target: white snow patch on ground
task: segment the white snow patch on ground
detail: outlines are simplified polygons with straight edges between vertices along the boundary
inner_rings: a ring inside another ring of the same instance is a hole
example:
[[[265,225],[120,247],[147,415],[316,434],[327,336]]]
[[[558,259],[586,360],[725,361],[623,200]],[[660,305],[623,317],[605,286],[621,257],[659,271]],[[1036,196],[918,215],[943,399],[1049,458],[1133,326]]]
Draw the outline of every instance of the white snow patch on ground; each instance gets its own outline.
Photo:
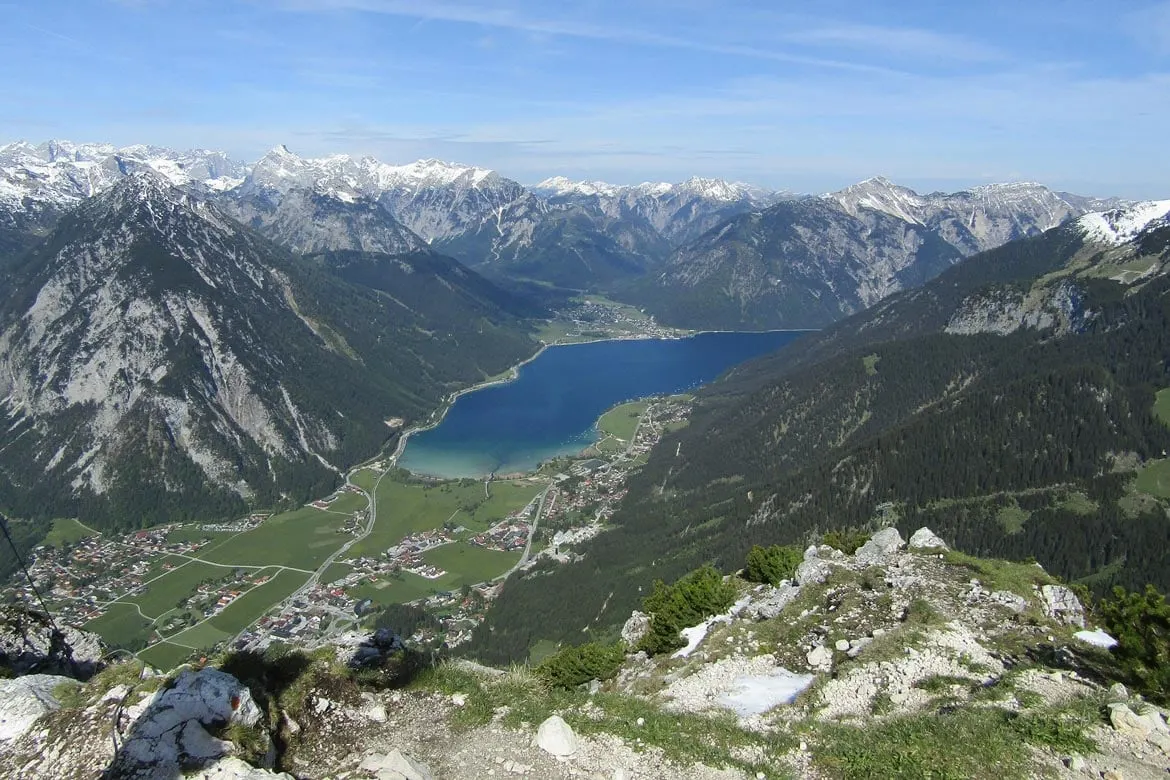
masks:
[[[733,690],[716,699],[718,703],[730,709],[742,718],[760,715],[781,704],[789,704],[814,681],[815,675],[793,673],[779,666],[772,672],[761,675],[741,675],[735,678],[731,686]]]
[[[1092,631],[1084,630],[1076,632],[1074,636],[1082,641],[1095,646],[1108,649],[1117,645],[1118,641],[1113,637],[1101,629],[1096,629]]]
[[[713,616],[702,623],[692,627],[685,628],[680,631],[681,636],[687,641],[687,645],[674,653],[671,658],[687,658],[694,651],[706,636],[711,626],[717,623],[728,623],[744,609],[751,600],[751,596],[747,595],[735,602],[728,611],[720,615]]]

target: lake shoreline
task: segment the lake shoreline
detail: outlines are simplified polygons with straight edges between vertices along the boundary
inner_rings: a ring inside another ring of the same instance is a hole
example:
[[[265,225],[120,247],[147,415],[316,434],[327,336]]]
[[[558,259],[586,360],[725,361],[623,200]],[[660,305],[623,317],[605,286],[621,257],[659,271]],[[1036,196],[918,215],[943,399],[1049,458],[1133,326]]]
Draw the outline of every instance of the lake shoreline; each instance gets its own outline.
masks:
[[[432,413],[432,417],[424,423],[412,426],[403,431],[390,458],[392,464],[397,466],[412,436],[438,427],[446,418],[449,412],[461,397],[489,388],[510,384],[518,380],[522,369],[535,361],[553,347],[571,347],[613,342],[652,341],[679,341],[693,338],[706,334],[754,334],[787,333],[800,334],[814,332],[819,329],[784,328],[753,331],[731,330],[701,330],[672,336],[644,335],[619,336],[575,342],[543,342],[535,353],[509,368],[503,375],[474,384],[456,391],[446,397],[441,408]],[[437,479],[448,479],[453,477],[411,471],[415,476]],[[653,392],[647,395],[633,397],[614,403],[608,408],[640,398],[659,395]]]

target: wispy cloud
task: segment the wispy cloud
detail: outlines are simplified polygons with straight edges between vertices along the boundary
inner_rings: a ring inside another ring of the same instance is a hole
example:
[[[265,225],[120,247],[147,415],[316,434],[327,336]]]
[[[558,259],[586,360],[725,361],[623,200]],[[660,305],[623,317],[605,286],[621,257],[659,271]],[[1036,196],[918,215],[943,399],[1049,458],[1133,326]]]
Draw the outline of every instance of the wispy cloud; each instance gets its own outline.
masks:
[[[994,47],[960,36],[913,28],[850,24],[846,25],[817,26],[785,33],[780,38],[793,43],[880,52],[902,58],[968,62],[994,62],[1006,60],[1006,54]]]
[[[282,0],[282,7],[291,11],[314,12],[358,11],[417,19],[453,22],[539,34],[685,50],[780,62],[817,68],[879,74],[899,74],[897,70],[883,66],[849,60],[811,56],[770,47],[694,39],[639,29],[620,23],[601,25],[587,22],[536,16],[518,11],[514,8],[482,7],[425,0]]]

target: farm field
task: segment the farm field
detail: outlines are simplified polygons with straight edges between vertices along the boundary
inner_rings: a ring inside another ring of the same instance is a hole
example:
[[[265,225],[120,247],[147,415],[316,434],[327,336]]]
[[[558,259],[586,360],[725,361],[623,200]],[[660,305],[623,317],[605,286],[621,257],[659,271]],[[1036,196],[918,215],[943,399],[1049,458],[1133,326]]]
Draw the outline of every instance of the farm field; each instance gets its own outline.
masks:
[[[1160,459],[1151,461],[1139,472],[1136,481],[1136,490],[1158,498],[1170,498],[1170,459]]]
[[[143,593],[125,597],[122,601],[137,604],[146,615],[156,619],[178,606],[179,602],[185,601],[192,595],[199,584],[205,581],[217,581],[232,576],[233,569],[209,565],[198,561],[187,561],[182,565],[160,576],[157,580],[148,585]]]
[[[148,664],[158,669],[173,669],[185,661],[195,652],[192,649],[163,641],[142,651],[138,654],[141,659]]]
[[[464,584],[474,584],[492,579],[504,573],[518,562],[521,556],[519,552],[506,552],[491,550],[462,542],[456,542],[430,550],[423,554],[423,558],[429,563],[447,570],[448,574],[443,580],[453,576],[456,581],[444,582],[445,590],[460,587]]]
[[[649,401],[635,401],[621,404],[611,409],[601,416],[597,424],[597,428],[602,434],[614,437],[628,443],[634,435],[639,420],[649,406]]]
[[[83,539],[97,535],[94,531],[81,524],[78,520],[71,518],[58,518],[53,521],[52,528],[46,536],[43,543],[49,546],[58,547],[74,543]]]
[[[283,566],[311,571],[320,565],[329,555],[343,544],[346,539],[339,533],[344,523],[344,517],[310,507],[301,508],[271,517],[256,528],[209,546],[198,553],[199,558],[215,563],[256,567]]]
[[[148,640],[152,623],[140,615],[134,605],[122,602],[110,605],[105,614],[86,624],[83,628],[88,631],[96,632],[104,638],[108,644],[114,647],[133,647],[140,646]]]
[[[476,531],[482,531],[528,503],[545,488],[543,484],[528,481],[494,482],[490,485],[491,498],[485,498],[483,482],[467,480],[431,484],[397,481],[384,478],[377,492],[378,510],[377,521],[371,535],[351,548],[348,554],[354,556],[377,556],[410,534],[442,527],[448,520]]]

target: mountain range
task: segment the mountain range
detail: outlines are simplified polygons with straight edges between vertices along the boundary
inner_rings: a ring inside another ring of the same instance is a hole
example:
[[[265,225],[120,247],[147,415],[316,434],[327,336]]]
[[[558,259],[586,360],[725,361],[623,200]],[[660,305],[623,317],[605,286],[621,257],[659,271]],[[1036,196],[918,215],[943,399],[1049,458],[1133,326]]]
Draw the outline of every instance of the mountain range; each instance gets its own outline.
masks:
[[[1055,192],[1037,183],[992,184],[957,193],[921,195],[877,177],[817,199],[714,179],[622,186],[552,177],[529,188],[488,169],[433,160],[393,166],[369,157],[302,158],[280,145],[249,166],[237,163],[221,153],[50,141],[36,146],[21,142],[0,148],[0,255],[18,251],[43,236],[65,210],[131,172],[148,168],[163,174],[175,185],[212,198],[223,211],[294,251],[357,250],[401,251],[424,244],[494,278],[534,280],[567,288],[610,292],[675,324],[690,327],[725,327],[738,317],[751,326],[817,326],[931,275],[961,257],[1048,229],[1068,219],[1123,203]],[[826,267],[809,273],[806,257],[827,257]],[[857,241],[885,243],[872,253],[857,253]],[[808,239],[830,222],[837,238]],[[757,281],[774,289],[760,296],[750,289]],[[744,220],[728,231],[727,222]],[[730,236],[730,250],[719,238]]]
[[[820,327],[862,310],[880,311],[889,297],[960,267],[969,253],[1064,224],[1128,245],[1161,207],[1149,204],[1080,214],[1118,204],[1054,193],[1039,185],[990,185],[962,193],[921,195],[878,178],[817,198],[713,180],[625,187],[550,179],[530,189],[489,170],[430,160],[398,166],[343,155],[306,160],[279,146],[250,166],[216,152],[51,142],[0,147],[0,418],[0,489],[6,510],[32,519],[75,514],[101,525],[130,525],[193,517],[217,517],[318,494],[335,483],[340,469],[378,451],[398,430],[384,422],[423,420],[454,390],[498,373],[535,352],[534,323],[549,314],[530,292],[559,287],[605,293],[639,304],[671,325],[729,328]],[[1044,298],[997,289],[987,303],[952,312],[951,332],[1010,332],[1022,306],[1035,323],[1080,322],[1069,310],[1079,292]]]
[[[915,289],[898,292],[769,356],[744,364],[701,391],[687,427],[665,436],[636,474],[606,533],[579,549],[576,563],[535,569],[506,588],[474,640],[475,654],[493,660],[524,658],[540,640],[563,642],[610,636],[656,579],[668,581],[706,561],[731,571],[754,544],[807,544],[827,531],[863,532],[894,524],[904,532],[926,524],[947,533],[964,552],[1022,560],[1033,556],[1048,571],[1102,593],[1114,585],[1170,587],[1170,564],[1163,541],[1170,500],[1156,479],[1170,450],[1170,419],[1155,413],[1156,392],[1170,385],[1170,201],[1156,201],[1081,216],[1039,235],[1014,241],[963,260]]]

